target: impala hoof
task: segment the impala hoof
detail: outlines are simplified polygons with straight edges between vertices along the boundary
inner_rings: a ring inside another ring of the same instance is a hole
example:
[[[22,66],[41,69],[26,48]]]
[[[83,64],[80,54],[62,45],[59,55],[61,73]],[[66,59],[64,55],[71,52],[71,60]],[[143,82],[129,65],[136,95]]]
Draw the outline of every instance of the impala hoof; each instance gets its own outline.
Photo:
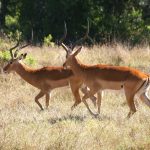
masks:
[[[91,115],[94,117],[98,117],[99,115],[97,112],[96,114],[91,112]]]
[[[71,108],[71,112],[72,111],[74,110],[76,106],[74,104]]]
[[[44,111],[44,109],[42,107],[40,111]]]
[[[99,113],[98,113],[93,116],[97,117],[99,116]]]
[[[95,118],[99,118],[99,114],[93,114],[94,119]]]

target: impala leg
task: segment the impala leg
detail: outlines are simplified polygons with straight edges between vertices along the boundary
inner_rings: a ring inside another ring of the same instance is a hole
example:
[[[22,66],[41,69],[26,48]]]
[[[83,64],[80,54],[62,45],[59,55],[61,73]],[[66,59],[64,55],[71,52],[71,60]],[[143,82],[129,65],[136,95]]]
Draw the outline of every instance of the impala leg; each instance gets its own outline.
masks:
[[[134,102],[134,95],[133,93],[132,95],[130,90],[125,90],[125,92],[127,103],[130,109],[130,111],[127,116],[127,118],[129,118],[136,112],[136,108]]]
[[[99,91],[97,94],[97,102],[98,110],[98,114],[100,114],[100,109],[101,105],[102,93],[103,95],[102,91]]]
[[[38,102],[39,98],[43,97],[45,93],[44,94],[41,90],[40,93],[35,97],[35,101],[41,109],[42,110],[44,110],[42,106],[39,102],[39,100]]]
[[[89,111],[91,115],[97,116],[98,114],[93,113],[89,107],[86,101],[86,99],[92,96],[97,92],[99,91],[97,90],[91,90],[83,96],[82,100],[85,105]]]
[[[86,94],[88,91],[89,91],[87,86],[85,86],[81,88],[82,93]],[[94,95],[89,98],[92,100],[94,106],[96,107],[96,97]]]
[[[133,98],[135,97],[131,97],[127,99],[127,102],[130,109],[130,111],[127,116],[127,118],[130,118],[136,111],[136,110]]]
[[[147,94],[147,92],[143,93],[140,95],[140,97],[141,101],[147,105],[149,108],[150,106],[150,99]]]
[[[81,100],[79,92],[79,87],[80,89],[81,84],[78,84],[72,81],[71,83],[70,81],[70,86],[75,99],[75,103],[72,105],[71,110],[73,110],[77,105],[81,103]]]
[[[48,109],[50,97],[51,97],[51,93],[46,93],[46,109]]]

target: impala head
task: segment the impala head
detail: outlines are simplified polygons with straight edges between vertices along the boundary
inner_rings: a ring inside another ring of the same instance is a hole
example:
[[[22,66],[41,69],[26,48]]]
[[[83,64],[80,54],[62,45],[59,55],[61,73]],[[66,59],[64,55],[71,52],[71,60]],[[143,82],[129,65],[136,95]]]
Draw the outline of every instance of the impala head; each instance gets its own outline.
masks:
[[[9,72],[15,71],[16,67],[17,69],[18,63],[21,63],[19,61],[26,58],[27,53],[24,54],[21,54],[21,55],[13,59],[10,59],[7,64],[3,69],[4,73],[11,73]]]
[[[76,51],[69,52],[71,53],[68,52],[66,56],[66,60],[64,64],[63,65],[64,68],[70,68],[73,64],[75,60],[76,62],[76,60],[75,56],[81,51],[82,47],[83,46],[79,47]]]
[[[82,36],[82,38],[78,40],[69,47],[64,44],[63,42],[66,37],[67,33],[67,30],[66,23],[64,23],[64,34],[59,43],[60,43],[60,44],[64,49],[66,52],[66,60],[64,64],[63,63],[63,67],[67,68],[72,66],[73,62],[77,60],[76,59],[75,56],[81,51],[82,47],[83,46],[79,47],[75,52],[74,50],[75,46],[83,41],[87,38],[91,39],[90,40],[92,39],[88,36],[89,30],[89,21],[88,23],[87,30],[84,36],[83,38]]]
[[[16,71],[14,70],[18,67],[17,66],[20,62],[19,61],[26,58],[27,53],[22,54],[18,55],[18,51],[23,48],[29,45],[29,44],[19,47],[18,48],[19,44],[19,40],[18,43],[13,47],[9,49],[11,57],[11,58],[3,69],[4,74],[5,73],[9,73],[13,71]],[[14,51],[14,55],[12,51],[14,49],[17,48],[15,52]]]

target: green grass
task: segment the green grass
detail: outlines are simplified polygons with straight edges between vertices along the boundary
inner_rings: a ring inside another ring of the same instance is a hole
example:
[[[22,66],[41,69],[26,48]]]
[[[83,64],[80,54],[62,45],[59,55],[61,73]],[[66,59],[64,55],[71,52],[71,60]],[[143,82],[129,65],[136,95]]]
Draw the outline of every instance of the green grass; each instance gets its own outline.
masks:
[[[38,106],[34,101],[34,97],[38,94],[38,90],[22,80],[18,75],[14,74],[5,75],[0,73],[0,149],[5,150],[21,150],[19,149],[28,150],[78,150],[120,150],[150,150],[150,110],[138,100],[137,112],[131,119],[127,120],[126,117],[129,110],[127,105],[124,105],[125,99],[123,91],[110,91],[108,90],[104,92],[104,96],[102,100],[101,113],[99,118],[93,118],[89,113],[83,104],[81,104],[73,111],[69,110],[74,102],[72,94],[69,87],[60,88],[52,91],[52,95],[49,108],[48,110],[40,111]],[[149,53],[149,47],[136,48],[132,51],[128,51],[128,48],[118,44],[117,45],[100,47],[96,46],[90,49],[84,48],[78,58],[84,63],[90,64],[103,63],[121,65],[126,65],[138,68],[145,72],[149,72],[149,64],[150,60]],[[30,47],[22,51],[29,52],[37,61],[37,65],[33,68],[49,65],[53,65],[57,66],[62,65],[65,60],[65,52],[60,48],[43,48]],[[40,101],[44,107],[45,105],[45,100],[43,97]],[[89,101],[89,104],[92,109],[96,110]]]

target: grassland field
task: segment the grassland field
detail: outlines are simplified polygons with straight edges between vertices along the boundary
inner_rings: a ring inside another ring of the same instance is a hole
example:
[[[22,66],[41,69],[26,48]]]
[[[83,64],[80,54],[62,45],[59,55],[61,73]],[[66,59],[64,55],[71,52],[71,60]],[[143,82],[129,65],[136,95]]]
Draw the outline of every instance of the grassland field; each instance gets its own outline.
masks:
[[[93,118],[82,103],[72,112],[70,108],[74,101],[73,96],[69,87],[60,88],[53,90],[50,102],[50,107],[42,112],[34,101],[34,97],[38,94],[38,89],[28,84],[16,74],[11,74],[7,75],[2,73],[0,75],[0,150],[150,150],[150,109],[146,106],[137,98],[135,98],[137,111],[129,120],[126,117],[129,109],[126,103],[123,91],[113,91],[107,90],[104,92],[104,96],[102,100],[101,113],[98,118]],[[136,47],[130,51],[128,47],[118,43],[113,45],[95,46],[91,48],[84,47],[80,54],[78,56],[82,63],[91,64],[95,64],[99,63],[134,67],[148,73],[150,72],[150,46],[144,46]],[[36,61],[36,65],[30,67],[37,68],[44,66],[61,66],[65,60],[65,51],[60,47],[49,48],[45,47],[40,48],[36,47],[29,47],[22,50],[22,51],[32,55]],[[45,97],[40,100],[45,109]],[[95,111],[96,110],[88,99],[89,106]],[[0,66],[3,67],[4,64]]]

